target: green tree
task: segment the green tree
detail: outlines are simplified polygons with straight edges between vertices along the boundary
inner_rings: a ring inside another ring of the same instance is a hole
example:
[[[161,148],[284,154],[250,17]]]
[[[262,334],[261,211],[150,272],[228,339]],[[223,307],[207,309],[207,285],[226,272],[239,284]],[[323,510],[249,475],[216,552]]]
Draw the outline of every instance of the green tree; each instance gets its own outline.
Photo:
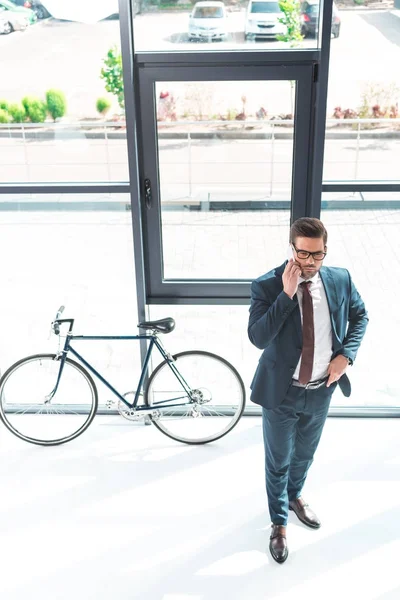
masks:
[[[282,12],[284,15],[277,20],[284,25],[286,29],[286,33],[277,36],[277,40],[285,42],[289,42],[292,47],[297,46],[303,38],[301,32],[300,9],[300,2],[297,0],[280,0],[279,5]]]
[[[103,59],[104,67],[102,68],[100,77],[105,80],[105,89],[117,97],[119,106],[124,110],[124,89],[123,80],[122,57],[121,52],[114,45],[108,52],[106,58]]]
[[[55,89],[51,89],[46,92],[46,101],[47,109],[49,113],[52,117],[55,122],[57,118],[60,118],[64,116],[66,112],[67,108],[67,104],[65,96],[63,92]]]

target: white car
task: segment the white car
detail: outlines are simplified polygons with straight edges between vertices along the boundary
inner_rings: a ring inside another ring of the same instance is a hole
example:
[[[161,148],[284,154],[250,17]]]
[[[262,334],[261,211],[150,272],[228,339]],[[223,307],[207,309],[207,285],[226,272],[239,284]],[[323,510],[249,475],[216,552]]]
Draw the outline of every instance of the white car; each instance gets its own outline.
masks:
[[[0,34],[9,34],[13,31],[17,31],[18,30],[23,31],[28,27],[29,23],[26,16],[14,11],[6,10],[4,7],[0,6]]]
[[[245,40],[257,38],[255,37],[272,38],[276,38],[277,35],[281,35],[286,33],[286,28],[279,20],[283,15],[278,2],[265,0],[250,0],[247,8],[245,28]]]
[[[220,1],[200,1],[195,4],[192,12],[189,17],[189,25],[188,36],[190,41],[195,40],[205,40],[209,41],[213,39],[226,39],[228,34],[227,25],[227,13],[224,3]]]

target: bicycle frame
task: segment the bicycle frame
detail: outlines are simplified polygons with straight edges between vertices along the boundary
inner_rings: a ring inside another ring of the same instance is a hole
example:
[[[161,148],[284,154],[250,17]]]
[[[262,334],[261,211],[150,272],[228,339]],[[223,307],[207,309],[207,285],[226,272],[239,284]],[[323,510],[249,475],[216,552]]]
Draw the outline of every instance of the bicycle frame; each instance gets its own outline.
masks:
[[[70,352],[116,396],[121,401],[128,407],[139,412],[150,412],[156,409],[167,408],[178,406],[184,406],[193,402],[191,389],[176,367],[173,356],[166,351],[155,333],[150,335],[124,336],[96,336],[72,335],[73,319],[58,319],[59,324],[70,322],[70,328],[67,334],[63,350],[59,353],[60,359],[60,368],[55,387],[50,396],[54,396],[58,388],[68,353]],[[103,376],[79,353],[70,345],[72,341],[126,340],[144,340],[149,340],[149,344],[134,399],[132,405],[109,383],[107,379]],[[185,391],[187,395],[157,402],[150,406],[138,406],[139,398],[147,372],[151,355],[155,345]],[[176,402],[188,397],[190,398],[189,402]]]

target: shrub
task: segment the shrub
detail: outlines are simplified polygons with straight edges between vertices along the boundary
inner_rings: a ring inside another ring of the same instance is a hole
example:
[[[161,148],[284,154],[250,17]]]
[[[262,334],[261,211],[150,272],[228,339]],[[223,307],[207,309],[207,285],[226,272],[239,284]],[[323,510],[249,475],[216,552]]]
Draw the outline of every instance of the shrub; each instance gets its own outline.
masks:
[[[105,116],[110,109],[111,107],[111,102],[106,98],[102,97],[98,99],[96,103],[96,108],[99,113],[104,116]]]
[[[105,89],[117,97],[118,103],[121,109],[124,109],[124,90],[123,81],[122,56],[120,52],[115,45],[109,50],[105,59],[103,59],[104,66],[101,70],[100,77],[106,81]]]
[[[26,117],[26,112],[24,106],[21,104],[14,103],[16,104],[11,104],[10,103],[8,112],[11,117],[13,123],[21,123],[25,121]]]
[[[8,112],[9,108],[9,103],[5,100],[0,100],[0,109]]]
[[[36,97],[32,96],[25,96],[22,100],[21,102],[23,106],[25,109],[26,114],[29,116],[29,107],[32,102],[35,102],[40,100]]]
[[[46,120],[47,114],[47,107],[45,103],[39,100],[30,105],[29,112],[29,117],[32,123],[42,123]]]
[[[5,110],[0,108],[0,123],[9,123],[10,121],[10,117],[9,113]]]
[[[38,98],[34,97],[27,97],[22,98],[22,104],[30,121],[33,123],[41,123],[46,120],[47,112],[47,106],[43,101]]]
[[[47,111],[52,117],[55,122],[57,118],[60,118],[64,116],[66,112],[67,106],[66,99],[64,94],[62,91],[51,89],[46,92],[46,99]]]

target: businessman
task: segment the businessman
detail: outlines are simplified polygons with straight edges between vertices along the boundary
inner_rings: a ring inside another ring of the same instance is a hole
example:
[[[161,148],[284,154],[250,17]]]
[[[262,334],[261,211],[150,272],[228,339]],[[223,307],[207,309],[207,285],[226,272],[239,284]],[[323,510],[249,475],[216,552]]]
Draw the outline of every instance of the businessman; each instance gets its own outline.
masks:
[[[365,306],[346,269],[322,266],[327,250],[327,232],[322,222],[314,218],[299,218],[290,228],[290,247],[293,258],[252,282],[248,334],[251,342],[263,351],[251,385],[251,400],[262,407],[266,486],[272,527],[269,547],[272,557],[280,564],[288,558],[286,531],[289,510],[293,510],[299,520],[315,530],[322,524],[302,497],[302,489],[322,433],[333,392],[338,384],[345,396],[349,396],[352,389],[345,370],[354,362],[368,322]]]

